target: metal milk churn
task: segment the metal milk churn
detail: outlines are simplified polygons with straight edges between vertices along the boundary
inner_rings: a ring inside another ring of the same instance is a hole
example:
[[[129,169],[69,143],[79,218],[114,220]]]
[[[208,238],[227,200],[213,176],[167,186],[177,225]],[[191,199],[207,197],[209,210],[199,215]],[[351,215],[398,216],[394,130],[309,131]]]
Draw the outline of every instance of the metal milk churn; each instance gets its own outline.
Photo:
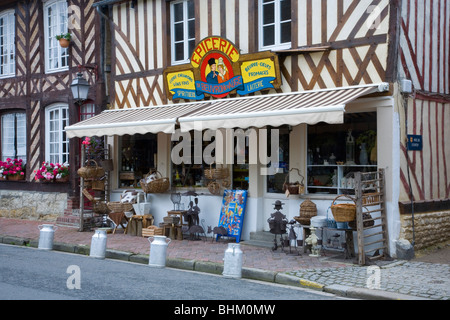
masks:
[[[105,258],[107,241],[107,237],[106,230],[98,229],[97,229],[92,237],[91,241],[90,256],[96,258],[103,259]]]
[[[150,247],[149,266],[154,267],[162,268],[165,267],[166,261],[166,254],[168,245],[171,241],[171,239],[170,238],[166,238],[166,236],[153,236],[148,239],[150,243]],[[153,239],[153,241],[150,240]]]
[[[224,262],[223,276],[227,278],[242,278],[242,259],[243,253],[240,248],[240,244],[234,243],[228,243],[228,247],[225,251]]]
[[[47,250],[52,250],[53,248],[54,233],[57,229],[57,227],[53,225],[49,224],[45,224],[37,226],[40,230],[40,234],[38,246],[38,249]]]

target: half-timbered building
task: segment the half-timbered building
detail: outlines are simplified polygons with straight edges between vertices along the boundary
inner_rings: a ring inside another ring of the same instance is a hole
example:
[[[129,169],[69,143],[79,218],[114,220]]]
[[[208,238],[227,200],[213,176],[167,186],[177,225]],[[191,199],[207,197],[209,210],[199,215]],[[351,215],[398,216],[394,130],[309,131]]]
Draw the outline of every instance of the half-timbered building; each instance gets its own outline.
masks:
[[[69,140],[65,133],[64,127],[100,112],[100,107],[105,105],[102,76],[96,77],[94,71],[97,67],[100,75],[100,19],[93,6],[94,0],[33,0],[17,1],[8,0],[0,2],[0,107],[1,126],[0,141],[1,162],[5,162],[9,159],[21,159],[25,166],[23,180],[13,181],[4,174],[0,181],[1,202],[0,209],[0,216],[35,219],[60,219],[74,210],[79,210],[78,179],[75,169],[80,166],[79,160],[80,148],[78,139]],[[70,170],[69,181],[59,183],[36,179],[36,173],[44,163],[61,164],[68,162]],[[88,79],[91,86],[88,99],[79,104],[74,100],[69,86],[79,71]],[[71,39],[68,49],[61,47],[55,36],[70,33]]]
[[[77,123],[70,118],[66,131],[72,150],[83,136],[106,136],[114,163],[110,176],[111,200],[118,200],[124,189],[140,188],[140,179],[153,168],[171,181],[171,191],[147,195],[155,221],[159,223],[173,206],[169,193],[193,190],[199,194],[200,217],[206,225],[217,226],[223,196],[210,189],[211,183],[204,171],[221,163],[231,174],[218,182],[222,189],[241,189],[249,191],[241,238],[248,240],[254,232],[269,230],[268,220],[276,200],[283,200],[283,212],[290,220],[299,215],[300,205],[308,198],[317,205],[318,215],[331,216],[330,207],[338,195],[355,192],[355,173],[384,171],[383,205],[387,219],[380,226],[388,239],[379,249],[395,256],[397,239],[406,238],[419,247],[447,240],[450,219],[449,146],[449,33],[450,7],[445,0],[320,0],[115,0],[81,1],[81,30],[75,38],[83,40],[69,48],[67,70],[49,74],[44,47],[45,37],[36,35],[33,22],[44,26],[45,0],[10,2],[0,13],[6,16],[11,8],[16,14],[16,72],[1,80],[1,114],[25,112],[27,121],[27,184],[37,191],[31,173],[46,158],[45,109],[65,98],[70,110],[75,106],[67,91],[78,64],[99,63],[100,76],[93,96],[94,104],[99,110],[110,104],[110,109],[90,119]],[[286,196],[283,184],[299,180],[304,186],[304,193]],[[215,164],[203,156],[215,148]],[[21,182],[0,182],[0,187],[16,184]],[[102,95],[101,82],[104,78],[106,95]],[[74,195],[77,185],[74,180],[70,186]],[[75,155],[70,164],[81,165]],[[33,5],[40,7],[37,12],[30,10]]]

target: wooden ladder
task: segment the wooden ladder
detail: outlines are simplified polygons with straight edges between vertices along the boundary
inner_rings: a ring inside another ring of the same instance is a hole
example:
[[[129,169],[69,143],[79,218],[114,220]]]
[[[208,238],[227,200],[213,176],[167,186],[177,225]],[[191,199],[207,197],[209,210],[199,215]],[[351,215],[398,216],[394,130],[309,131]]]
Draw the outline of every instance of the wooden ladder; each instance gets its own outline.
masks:
[[[389,251],[385,196],[385,173],[383,168],[375,172],[355,172],[356,217],[358,250],[358,265],[365,265],[367,260],[374,260],[389,257]],[[366,216],[370,214],[370,219]],[[367,253],[371,253],[370,257]]]

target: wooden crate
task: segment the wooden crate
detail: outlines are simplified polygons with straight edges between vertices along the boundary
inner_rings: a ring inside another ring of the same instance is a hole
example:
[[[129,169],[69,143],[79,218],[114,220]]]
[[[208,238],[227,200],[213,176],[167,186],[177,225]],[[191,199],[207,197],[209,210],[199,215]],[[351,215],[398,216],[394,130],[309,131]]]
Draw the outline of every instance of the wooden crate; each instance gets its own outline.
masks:
[[[142,231],[142,236],[145,237],[149,237],[157,235],[163,235],[163,229],[155,226],[150,226],[146,228],[143,228]]]

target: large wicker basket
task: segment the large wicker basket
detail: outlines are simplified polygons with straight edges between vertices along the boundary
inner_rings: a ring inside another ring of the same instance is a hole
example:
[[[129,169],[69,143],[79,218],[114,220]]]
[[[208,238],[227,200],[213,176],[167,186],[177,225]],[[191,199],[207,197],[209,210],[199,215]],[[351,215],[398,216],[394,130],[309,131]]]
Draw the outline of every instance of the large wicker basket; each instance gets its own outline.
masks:
[[[228,177],[229,175],[229,171],[227,167],[222,167],[218,168],[216,164],[216,168],[212,168],[212,165],[210,165],[210,169],[206,169],[204,170],[204,174],[207,179],[224,179]]]
[[[105,174],[105,170],[101,167],[99,167],[96,161],[91,159],[86,161],[85,166],[79,168],[77,172],[79,176],[80,176],[85,179],[95,179],[103,177]],[[95,163],[95,165],[91,165],[87,164],[90,160],[91,161]]]
[[[289,194],[303,194],[305,189],[304,182],[304,178],[301,174],[298,168],[291,168],[286,176],[283,186],[283,191],[286,192],[286,190],[289,190]],[[288,181],[289,177],[289,173],[293,170],[297,171],[299,176],[303,179],[302,180],[301,182],[295,181],[297,182],[289,183]]]
[[[108,214],[110,213],[110,209],[108,207],[106,202],[104,201],[95,201],[93,205],[93,210],[95,213],[102,214]]]
[[[311,200],[307,199],[300,204],[300,216],[295,218],[296,221],[303,225],[310,225],[310,220],[312,217],[317,215],[317,209],[316,204],[314,204]]]
[[[108,202],[107,205],[110,211],[114,213],[131,211],[133,208],[133,204],[129,203],[115,202]]]
[[[170,182],[169,178],[165,177],[162,177],[161,173],[158,171],[152,171],[145,175],[144,174],[144,179],[140,179],[140,184],[142,188],[145,193],[163,193],[167,191],[170,187]],[[154,173],[155,173],[160,176],[156,179],[147,183],[145,178]]]
[[[345,197],[349,199],[354,202],[356,201],[348,195],[338,195],[333,201],[331,206],[331,210],[333,214],[334,218],[336,222],[347,222],[354,221],[356,217],[356,203],[343,203],[337,204],[335,203],[337,199],[341,197]]]

